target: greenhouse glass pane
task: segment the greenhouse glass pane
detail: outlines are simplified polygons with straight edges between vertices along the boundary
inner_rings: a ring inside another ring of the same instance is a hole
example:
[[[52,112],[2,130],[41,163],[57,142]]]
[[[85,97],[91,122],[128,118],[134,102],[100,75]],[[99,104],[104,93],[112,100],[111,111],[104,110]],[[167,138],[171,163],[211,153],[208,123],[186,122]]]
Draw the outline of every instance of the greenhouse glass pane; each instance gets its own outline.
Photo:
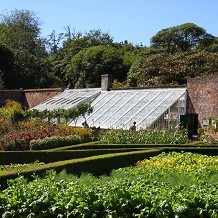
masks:
[[[116,90],[100,92],[100,89],[67,90],[37,106],[40,110],[46,109],[51,110],[59,108],[64,108],[66,109],[74,107],[81,102],[88,102],[92,100],[93,113],[86,117],[90,126],[92,122],[96,126],[100,125],[105,128],[114,127],[112,128],[122,127],[129,128],[133,121],[137,121],[137,127],[142,128],[152,124],[154,122],[167,111],[170,107],[174,115],[179,113],[176,110],[178,105],[178,111],[184,113],[185,108],[182,108],[186,102],[185,100],[186,94],[185,96],[186,89],[160,89]],[[77,124],[79,127],[84,122],[84,118],[79,118]],[[161,125],[160,122],[164,122],[159,120],[156,125]],[[72,121],[70,125],[75,125]]]
[[[114,125],[121,124],[125,124],[130,118],[131,117],[124,116],[122,117],[120,117],[119,120],[116,121],[118,122],[114,123]]]

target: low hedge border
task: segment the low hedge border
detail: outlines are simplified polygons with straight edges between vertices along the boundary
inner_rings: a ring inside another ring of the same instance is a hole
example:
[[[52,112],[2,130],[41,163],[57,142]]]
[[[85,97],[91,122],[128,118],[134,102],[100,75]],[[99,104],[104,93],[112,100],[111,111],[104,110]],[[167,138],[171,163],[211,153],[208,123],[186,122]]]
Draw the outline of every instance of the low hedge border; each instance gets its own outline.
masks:
[[[168,147],[164,148],[164,151],[167,152],[173,152],[171,151],[180,152],[189,152],[196,153],[204,155],[213,156],[217,156],[218,154],[218,148],[217,146],[211,147],[206,146],[204,147]]]
[[[34,166],[30,169],[20,171],[19,174],[22,175],[31,180],[31,174],[39,175],[43,176],[47,170],[55,169],[58,173],[65,169],[67,173],[72,173],[76,175],[80,175],[84,172],[90,173],[96,176],[102,175],[104,174],[108,174],[114,169],[125,167],[133,165],[138,161],[147,158],[160,154],[164,150],[160,149],[151,149],[147,150],[144,150],[128,152],[117,153],[100,155],[82,158],[55,162],[47,164],[42,165]],[[3,189],[7,188],[7,179],[15,179],[18,175],[15,171],[4,172],[0,177],[0,182],[1,186],[0,188]]]
[[[86,149],[68,150],[48,151],[50,150],[42,151],[44,150],[38,151],[8,151],[0,152],[0,165],[20,164],[31,163],[35,162],[36,161],[47,163],[72,159],[82,158],[92,156],[106,154],[111,153],[115,153],[128,152],[140,150],[144,150],[147,148],[126,148],[106,149],[102,148],[104,149]]]
[[[216,145],[212,145],[204,143],[203,144],[199,142],[193,142],[186,144],[179,144],[181,145],[175,144],[101,144],[97,142],[98,143],[88,143],[80,144],[72,146],[64,147],[65,150],[78,149],[84,149],[88,148],[93,149],[97,149],[102,148],[106,149],[119,148],[165,148],[184,147],[193,147],[195,148],[200,147],[204,147],[209,149],[212,148],[218,148],[218,146]],[[61,150],[63,149],[59,148],[57,149]]]
[[[180,151],[184,150],[203,154],[212,155],[217,155],[218,151],[218,146],[209,146],[205,144],[200,144],[196,141],[191,143],[182,145],[158,145],[136,144],[100,144],[97,142],[91,142],[80,144],[72,145],[50,149],[44,150],[19,151],[0,151],[0,164],[2,165],[15,164],[19,163],[21,164],[34,162],[38,160],[45,163],[71,159],[103,154],[109,153],[113,153],[125,151],[132,151],[140,149],[148,149],[155,148],[159,149],[159,148],[167,150],[173,150]]]
[[[90,147],[98,143],[97,141],[91,141],[93,142],[89,142],[78,144],[72,145],[60,147],[49,149],[46,150],[50,151],[54,151],[67,150],[71,150],[80,147],[78,148],[83,148],[83,147],[87,149],[88,148],[92,148]]]
[[[101,155],[85,157],[85,158],[72,159],[50,163],[38,166],[34,166],[29,170],[23,171],[19,173],[29,178],[30,178],[33,173],[40,175],[44,175],[45,171],[50,169],[54,169],[58,172],[64,169],[66,169],[68,173],[80,174],[83,172],[89,172],[95,175],[99,175],[103,174],[108,173],[113,169],[124,167],[131,165],[140,160],[157,155],[162,152],[170,152],[174,151],[181,152],[191,152],[198,153],[206,155],[218,155],[218,148],[216,147],[211,148],[207,147],[164,147],[166,148],[147,149],[147,150],[143,149],[139,151],[135,151],[123,152],[119,153],[117,152],[112,154],[111,150],[107,150],[111,153]],[[2,189],[7,187],[7,180],[16,178],[18,174],[13,171],[3,173],[0,177],[0,184],[2,185]],[[75,151],[63,151],[57,152],[57,153],[60,158],[60,152],[66,155],[66,153],[80,152],[84,154],[84,152],[89,152],[86,150],[77,150]],[[101,150],[106,153],[105,149],[96,149],[95,152],[101,152]],[[92,149],[88,151],[94,154]],[[54,154],[55,152],[46,152],[49,153]]]
[[[30,150],[42,150],[54,148],[79,144],[81,143],[81,137],[77,135],[70,135],[65,137],[55,136],[47,137],[43,139],[31,140],[30,143]]]

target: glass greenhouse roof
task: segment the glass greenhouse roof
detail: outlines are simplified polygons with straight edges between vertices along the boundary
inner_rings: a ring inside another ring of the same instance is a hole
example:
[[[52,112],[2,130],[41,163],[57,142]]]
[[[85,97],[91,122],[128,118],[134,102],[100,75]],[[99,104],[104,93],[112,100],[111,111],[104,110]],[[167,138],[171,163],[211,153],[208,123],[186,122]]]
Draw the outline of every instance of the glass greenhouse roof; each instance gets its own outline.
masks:
[[[58,108],[64,109],[68,109],[76,106],[81,103],[90,102],[91,102],[100,94],[101,90],[100,88],[94,88],[90,89],[67,89],[63,92],[53,97],[38,105],[31,109],[36,109],[41,111],[46,109],[49,110],[60,109]]]
[[[91,103],[94,112],[86,116],[89,126],[94,126],[104,128],[119,128],[128,129],[135,120],[137,125],[137,129],[146,128],[150,126],[173,106],[177,105],[177,101],[183,104],[177,107],[183,107],[185,111],[186,97],[186,88],[166,88],[144,89],[119,90],[103,91],[99,88],[92,88],[88,89],[66,89],[65,91],[42,103],[33,108],[41,111],[46,109],[51,110],[62,108],[63,109],[68,109],[76,106],[81,103]],[[76,123],[76,126],[81,126],[84,121],[84,118],[79,118]],[[70,121],[69,125],[73,126],[75,125],[74,121]]]
[[[128,129],[133,122],[136,121],[137,129],[143,128],[143,129],[149,126],[153,123],[162,115],[173,105],[182,97],[186,98],[186,88],[170,88],[160,89],[155,89],[119,90],[103,91],[93,100],[91,104],[93,108],[93,113],[86,117],[89,125],[104,128],[119,128]],[[77,121],[77,126],[81,126],[85,119],[81,118]],[[71,122],[68,124],[74,126],[74,122]]]

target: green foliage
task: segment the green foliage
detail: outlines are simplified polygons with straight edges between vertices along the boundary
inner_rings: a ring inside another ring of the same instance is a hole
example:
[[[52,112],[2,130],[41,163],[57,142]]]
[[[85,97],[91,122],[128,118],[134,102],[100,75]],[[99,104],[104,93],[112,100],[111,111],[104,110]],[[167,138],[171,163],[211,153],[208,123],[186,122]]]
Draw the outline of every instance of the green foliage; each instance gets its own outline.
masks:
[[[9,49],[12,53],[14,57],[14,62],[15,64],[12,69],[5,68],[4,77],[3,77],[6,88],[31,88],[46,87],[51,86],[56,79],[54,75],[50,73],[49,68],[48,55],[45,48],[45,40],[40,37],[40,27],[41,23],[39,19],[34,12],[27,10],[17,10],[17,9],[0,17],[0,42]]]
[[[135,131],[125,130],[119,129],[121,130],[110,130],[102,133],[99,138],[100,143],[115,144],[163,144],[167,145],[174,144],[183,144],[188,143],[189,139],[188,140],[187,132],[184,130],[179,131],[174,133],[161,131],[155,131],[145,130]]]
[[[172,153],[163,153],[154,157],[150,159],[146,159],[137,163],[138,167],[142,165],[152,169],[154,168],[157,169],[165,169],[180,170],[191,171],[195,168],[202,171],[207,170],[217,170],[218,168],[218,161],[217,156],[210,156],[187,152],[185,154],[184,152],[180,153],[174,152],[170,152]]]
[[[210,120],[210,125],[206,126],[203,127],[198,130],[198,131],[200,135],[199,140],[203,142],[205,144],[215,146],[213,145],[218,145],[218,117],[211,117],[209,118]]]
[[[9,87],[11,82],[12,75],[14,74],[15,63],[14,62],[14,55],[12,51],[7,47],[3,44],[1,43],[1,39],[0,42],[0,77],[0,89],[4,89],[5,87]]]
[[[43,139],[47,137],[55,136],[64,137],[72,135],[76,135],[80,138],[81,142],[87,142],[92,141],[92,130],[90,129],[76,128],[71,126],[67,126],[63,124],[60,125],[47,122],[44,122],[38,119],[31,120],[27,122],[28,121],[25,121],[19,122],[13,125],[9,125],[4,122],[5,121],[0,119],[0,131],[1,129],[0,145],[3,150],[11,150],[15,151],[20,150],[29,150],[29,144],[31,140],[34,140]]]
[[[215,37],[213,43],[206,47],[205,50],[213,53],[217,53],[218,51],[218,37]]]
[[[44,164],[43,162],[39,162],[37,159],[36,161],[32,163],[18,164],[2,165],[0,165],[0,176],[4,171],[4,173],[6,172],[15,171],[19,173],[21,172],[19,171],[26,169],[30,169],[35,166],[43,165]]]
[[[69,126],[62,124],[60,124],[56,127],[60,130],[59,131],[63,132],[68,135],[77,135],[81,138],[81,142],[83,143],[92,141],[92,138],[93,130],[89,128],[79,128],[71,126]]]
[[[49,149],[66,146],[77,144],[81,143],[81,138],[79,136],[75,135],[70,135],[68,136],[63,137],[59,136],[55,136],[47,137],[43,139],[31,140],[30,143],[30,150],[42,150]]]
[[[100,87],[101,77],[102,74],[108,74],[106,73],[112,74],[113,78],[121,81],[126,77],[127,71],[123,62],[123,57],[121,52],[112,46],[99,45],[97,46],[93,46],[89,48],[84,49],[79,52],[72,58],[71,63],[67,66],[69,66],[67,76],[69,78],[73,78],[73,83],[76,88],[93,87]]]
[[[200,51],[202,52],[196,51],[198,52],[177,53],[173,54],[165,53],[155,54],[145,58],[142,62],[142,59],[139,64],[137,64],[132,72],[128,76],[129,84],[134,83],[134,85],[139,87],[146,86],[152,86],[175,85],[181,85],[186,84],[187,77],[195,77],[210,74],[216,74],[218,65],[218,55],[214,53],[204,52],[206,51]]]
[[[218,117],[211,117],[211,125],[212,131],[217,132],[218,132]]]
[[[110,176],[102,176],[97,178],[89,174],[84,174],[78,178],[72,175],[67,175],[65,171],[57,175],[54,171],[49,171],[43,179],[33,175],[33,181],[28,182],[22,177],[9,181],[9,187],[0,193],[0,214],[4,217],[8,216],[13,217],[77,217],[180,217],[209,217],[214,218],[218,216],[217,206],[218,202],[217,183],[218,171],[217,157],[210,158],[200,155],[185,153],[172,153],[168,154],[163,154],[148,161],[142,162],[136,167],[132,167],[114,170]],[[164,163],[170,163],[172,159],[176,165],[167,165],[164,168]],[[179,167],[182,162],[184,167]],[[185,166],[189,166],[188,170]]]
[[[112,88],[116,88],[114,89],[119,88],[126,87],[126,84],[124,82],[120,82],[116,79],[113,81]]]
[[[218,39],[207,32],[202,28],[192,23],[187,23],[161,30],[156,35],[151,38],[151,47],[146,47],[133,45],[126,40],[123,42],[117,43],[113,42],[113,38],[107,33],[102,32],[101,29],[93,30],[84,33],[72,31],[69,26],[65,28],[66,32],[57,34],[54,30],[47,39],[40,36],[41,32],[41,22],[34,12],[27,10],[15,10],[0,16],[0,53],[1,57],[0,64],[0,88],[3,89],[58,87],[71,84],[73,88],[100,87],[101,77],[102,74],[112,74],[115,88],[124,87],[130,87],[174,85],[185,84],[188,76],[192,77],[214,73],[217,71],[217,63]]]
[[[108,46],[114,44],[111,42],[113,42],[112,38],[107,33],[103,33],[100,29],[96,30],[90,30],[89,32],[85,32],[84,34],[80,32],[76,33],[73,31],[68,27],[66,29],[66,35],[65,33],[66,40],[63,41],[63,46],[58,49],[58,51],[51,53],[50,57],[50,61],[52,68],[52,72],[57,76],[62,79],[65,83],[71,81],[73,85],[75,88],[75,84],[80,76],[81,75],[78,75],[76,71],[74,71],[75,66],[72,66],[72,58],[81,51],[94,46],[104,45]],[[56,41],[51,44],[55,45]],[[57,41],[60,39],[55,40]]]
[[[165,48],[168,52],[182,51],[183,52],[203,47],[203,48],[213,43],[215,37],[210,34],[206,33],[206,31],[202,28],[192,23],[186,23],[180,25],[161,30],[156,35],[151,38],[151,46],[157,47],[161,47]]]
[[[67,109],[61,109],[48,110],[46,109],[42,111],[40,111],[36,109],[32,109],[24,112],[24,116],[29,119],[32,118],[34,118],[47,119],[50,123],[51,119],[57,119],[57,122],[60,123],[64,119],[66,124],[68,123],[69,119],[72,119],[76,124],[77,119],[81,116],[85,117],[88,113],[88,115],[93,112],[93,108],[90,103],[81,103],[75,107]]]
[[[5,102],[5,106],[1,108],[0,109],[0,115],[4,120],[10,124],[14,124],[19,121],[24,119],[24,111],[21,104],[15,101],[9,99]]]

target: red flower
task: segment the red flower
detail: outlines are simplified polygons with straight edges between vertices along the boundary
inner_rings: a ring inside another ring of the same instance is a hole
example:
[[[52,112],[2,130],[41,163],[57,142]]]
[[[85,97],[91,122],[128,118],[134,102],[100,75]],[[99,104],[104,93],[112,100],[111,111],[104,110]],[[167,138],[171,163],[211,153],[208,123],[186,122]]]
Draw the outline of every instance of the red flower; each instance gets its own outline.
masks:
[[[13,139],[11,140],[16,140],[17,138],[16,134],[15,136],[14,134],[11,138]]]
[[[24,135],[26,135],[26,137],[30,137],[32,135],[28,132]]]

